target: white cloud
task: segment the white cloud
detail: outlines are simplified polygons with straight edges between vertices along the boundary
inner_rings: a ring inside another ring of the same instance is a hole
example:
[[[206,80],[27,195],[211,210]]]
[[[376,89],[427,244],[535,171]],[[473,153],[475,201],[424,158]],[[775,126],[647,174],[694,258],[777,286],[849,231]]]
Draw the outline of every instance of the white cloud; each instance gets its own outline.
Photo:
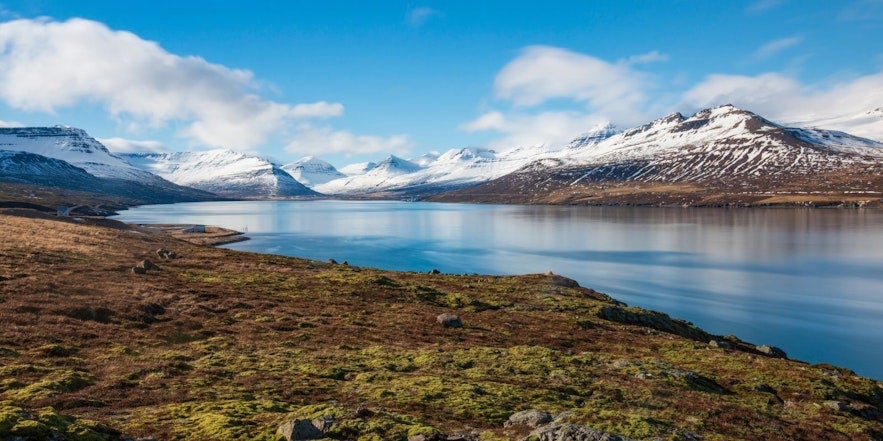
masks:
[[[771,41],[766,43],[760,47],[754,52],[753,57],[756,60],[766,60],[790,48],[797,46],[803,42],[803,37],[797,36],[792,36]]]
[[[416,28],[422,27],[427,21],[434,17],[441,17],[444,15],[441,11],[428,7],[417,7],[415,8],[409,9],[406,15],[406,21],[409,26]]]
[[[369,135],[357,135],[345,130],[335,130],[328,125],[317,127],[311,124],[301,124],[294,138],[284,149],[288,152],[303,155],[312,155],[319,156],[325,154],[333,154],[342,153],[348,155],[356,154],[387,153],[405,154],[409,153],[414,144],[406,135],[400,134],[384,137]]]
[[[169,152],[165,144],[159,141],[147,140],[132,140],[116,137],[110,138],[96,138],[99,142],[105,146],[111,151],[115,153],[156,153]]]
[[[147,41],[129,32],[112,30],[98,22],[75,18],[64,22],[40,19],[10,21],[0,25],[0,98],[12,108],[53,113],[57,109],[87,103],[97,103],[105,107],[112,116],[130,125],[148,124],[158,128],[172,122],[183,123],[184,127],[179,134],[198,144],[239,148],[250,148],[265,142],[269,135],[295,120],[309,118],[326,118],[343,113],[342,104],[323,102],[292,105],[264,99],[256,93],[257,83],[250,71],[233,69],[193,56],[181,56],[167,52],[155,42]]]
[[[500,112],[494,111],[481,115],[474,120],[461,125],[459,129],[469,132],[491,130],[503,133],[502,137],[491,142],[488,146],[500,149],[525,146],[546,145],[562,145],[571,141],[577,136],[600,124],[604,124],[609,121],[600,115],[577,112],[542,112],[538,114],[528,114],[520,113],[507,116]]]
[[[661,53],[656,50],[654,50],[649,52],[642,54],[631,56],[627,59],[627,63],[631,65],[639,64],[643,64],[668,61],[669,57],[667,54]]]
[[[291,116],[295,118],[329,118],[339,116],[343,114],[344,108],[342,104],[338,103],[329,103],[324,101],[313,103],[304,103],[295,105],[291,110]]]
[[[592,110],[608,114],[614,119],[631,115],[645,100],[644,88],[648,85],[644,75],[630,68],[627,63],[612,63],[587,55],[549,46],[531,46],[523,49],[518,57],[508,63],[496,76],[494,85],[496,97],[513,102],[517,106],[534,106],[553,99],[561,98],[583,103]]]
[[[753,111],[777,121],[788,123],[793,122],[814,121],[861,114],[875,108],[883,107],[883,72],[822,86],[818,85],[808,85],[788,76],[778,73],[767,73],[756,76],[712,75],[683,94],[686,105],[697,107],[704,107],[727,103]],[[859,136],[872,136],[870,132],[866,133],[856,132]]]
[[[23,124],[19,122],[15,121],[8,121],[0,120],[0,128],[8,128],[23,127]]]
[[[505,65],[495,77],[494,90],[496,98],[512,104],[516,108],[511,111],[491,111],[459,126],[465,132],[492,131],[501,133],[502,137],[491,142],[492,146],[500,148],[542,144],[556,145],[565,143],[596,125],[610,121],[625,127],[646,121],[649,117],[646,92],[654,86],[651,76],[634,69],[634,65],[665,61],[669,57],[657,51],[636,55],[613,63],[584,54],[550,46],[530,46],[523,49],[517,57]],[[546,111],[535,107],[556,99],[567,100],[581,108],[569,111]]]

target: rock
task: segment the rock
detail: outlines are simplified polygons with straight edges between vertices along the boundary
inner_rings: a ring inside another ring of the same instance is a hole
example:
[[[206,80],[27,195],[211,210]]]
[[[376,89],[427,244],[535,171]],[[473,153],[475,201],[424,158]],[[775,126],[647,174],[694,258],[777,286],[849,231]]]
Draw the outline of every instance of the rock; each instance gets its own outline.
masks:
[[[729,341],[713,339],[708,342],[708,346],[712,348],[725,349],[732,349],[733,347],[732,343],[728,342]]]
[[[517,425],[526,426],[532,428],[536,428],[542,425],[552,422],[552,415],[547,412],[534,409],[530,409],[528,410],[524,410],[511,415],[504,424],[504,427],[508,427]]]
[[[163,248],[161,248],[156,251],[157,256],[163,260],[169,260],[174,259],[178,257],[176,253],[173,251]]]
[[[452,314],[448,313],[444,313],[437,316],[436,322],[447,328],[459,328],[464,327],[461,318],[457,315]]]
[[[315,426],[313,422],[309,420],[292,420],[283,424],[277,429],[277,433],[283,436],[286,441],[294,441],[319,439],[323,437],[323,432]]]
[[[367,408],[358,408],[355,412],[355,416],[361,418],[366,418],[375,415],[375,412]]]
[[[442,273],[437,269],[431,269],[433,270],[429,271],[429,274],[434,275],[436,275]]]
[[[332,259],[328,259],[328,263],[334,265],[338,264],[338,263],[335,259],[331,258]]]
[[[317,428],[323,434],[329,431],[334,422],[334,417],[330,415],[325,415],[321,417],[313,420],[312,421],[313,426]]]
[[[147,270],[143,267],[140,266],[136,266],[131,269],[131,271],[135,274],[146,274]]]
[[[137,265],[147,270],[160,270],[160,267],[149,260],[148,259],[144,259]]]
[[[829,400],[824,402],[824,406],[837,411],[849,411],[850,407],[845,403],[841,401],[833,400]]]
[[[579,283],[572,279],[563,276],[551,274],[550,278],[552,284],[558,286],[570,288],[578,288],[580,287]]]
[[[632,441],[631,439],[617,435],[607,433],[596,430],[589,427],[572,424],[561,424],[541,427],[531,432],[525,440],[538,441]]]
[[[756,350],[768,356],[776,358],[787,358],[786,353],[781,349],[774,346],[766,345],[762,345],[760,346],[756,346]]]

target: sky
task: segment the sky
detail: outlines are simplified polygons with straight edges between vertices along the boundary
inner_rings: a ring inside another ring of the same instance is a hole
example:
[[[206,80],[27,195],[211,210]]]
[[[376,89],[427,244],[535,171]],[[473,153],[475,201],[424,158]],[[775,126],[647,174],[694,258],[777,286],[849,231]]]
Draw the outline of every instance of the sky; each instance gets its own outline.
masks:
[[[687,115],[706,107],[730,103],[782,123],[849,116],[883,106],[883,0],[631,1],[333,1],[132,1],[0,0],[0,126],[68,125],[83,128],[114,151],[180,151],[225,147],[286,163],[311,154],[338,166],[396,155],[407,157],[465,147],[509,148],[541,144],[559,145],[605,122],[627,129],[678,110]]]

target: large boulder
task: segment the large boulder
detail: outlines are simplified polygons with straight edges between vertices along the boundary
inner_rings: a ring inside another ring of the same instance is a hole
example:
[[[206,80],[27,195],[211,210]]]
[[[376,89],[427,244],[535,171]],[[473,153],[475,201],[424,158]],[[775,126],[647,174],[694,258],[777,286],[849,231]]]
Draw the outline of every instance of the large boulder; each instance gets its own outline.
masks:
[[[315,425],[313,421],[304,419],[298,419],[289,421],[283,424],[277,429],[277,433],[283,436],[286,441],[296,441],[320,439],[324,436],[323,431]]]
[[[516,426],[526,426],[532,428],[536,428],[542,425],[552,422],[553,418],[551,414],[547,412],[534,409],[530,409],[528,410],[524,410],[511,415],[504,424],[505,427]]]
[[[573,424],[555,424],[557,425],[544,426],[537,429],[530,433],[525,440],[538,441],[634,441],[629,438],[624,437],[599,431],[586,426],[582,426]]]
[[[759,345],[761,346],[756,346],[756,350],[765,355],[776,358],[787,358],[786,353],[781,349],[777,347],[768,345]]]
[[[436,321],[443,326],[447,328],[459,328],[464,327],[461,318],[457,315],[448,313],[444,313],[437,316]]]

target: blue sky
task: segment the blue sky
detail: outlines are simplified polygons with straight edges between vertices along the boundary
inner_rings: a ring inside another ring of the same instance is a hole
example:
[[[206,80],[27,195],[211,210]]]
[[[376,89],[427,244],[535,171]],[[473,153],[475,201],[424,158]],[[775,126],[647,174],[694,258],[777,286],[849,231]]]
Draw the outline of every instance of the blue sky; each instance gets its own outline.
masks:
[[[684,113],[729,102],[783,122],[847,116],[883,105],[883,0],[825,1],[800,0],[718,1],[546,1],[326,2],[100,1],[0,0],[0,125],[64,125],[80,126],[118,150],[149,149],[183,150],[222,147],[265,155],[284,163],[312,153],[338,165],[396,154],[407,156],[465,146],[511,147],[541,143],[561,143],[607,120],[625,129],[676,110]]]

